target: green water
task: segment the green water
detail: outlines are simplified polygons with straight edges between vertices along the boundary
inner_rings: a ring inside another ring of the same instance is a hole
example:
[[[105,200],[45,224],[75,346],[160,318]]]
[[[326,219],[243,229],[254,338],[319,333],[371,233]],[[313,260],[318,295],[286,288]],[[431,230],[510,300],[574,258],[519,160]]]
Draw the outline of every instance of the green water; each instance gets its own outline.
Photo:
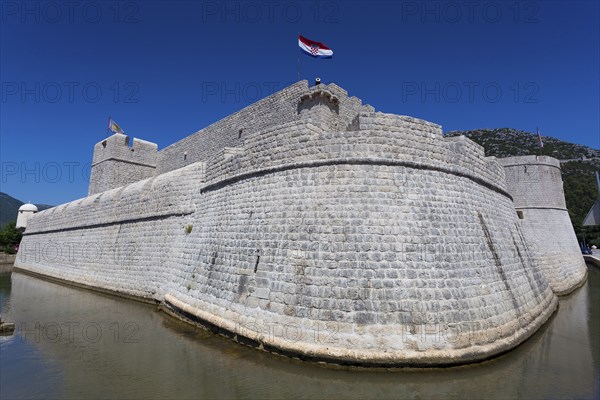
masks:
[[[195,398],[265,398],[350,399],[354,398],[463,399],[490,399],[501,398],[546,399],[563,398],[600,399],[600,269],[590,266],[588,283],[573,294],[560,300],[560,311],[537,333],[522,345],[505,355],[485,363],[449,369],[420,371],[376,371],[336,369],[279,357],[242,346],[171,319],[153,306],[59,285],[18,273],[0,272],[0,307],[3,319],[15,322],[18,329],[12,337],[0,337],[0,399],[66,398],[139,399],[164,398],[180,399]]]

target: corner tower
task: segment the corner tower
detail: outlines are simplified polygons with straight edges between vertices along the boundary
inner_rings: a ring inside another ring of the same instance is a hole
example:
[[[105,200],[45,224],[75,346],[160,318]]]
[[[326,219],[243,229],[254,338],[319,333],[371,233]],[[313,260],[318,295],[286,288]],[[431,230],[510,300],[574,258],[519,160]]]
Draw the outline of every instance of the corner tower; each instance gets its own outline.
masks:
[[[157,164],[157,144],[119,134],[115,134],[94,145],[94,151],[88,195],[94,194],[129,184],[154,176]]]
[[[567,294],[583,284],[587,276],[587,270],[567,211],[562,182],[560,164],[558,160],[550,157],[536,155],[498,159],[505,171],[508,190],[512,197],[523,233],[533,255],[543,271],[550,285],[555,293],[561,295]]]

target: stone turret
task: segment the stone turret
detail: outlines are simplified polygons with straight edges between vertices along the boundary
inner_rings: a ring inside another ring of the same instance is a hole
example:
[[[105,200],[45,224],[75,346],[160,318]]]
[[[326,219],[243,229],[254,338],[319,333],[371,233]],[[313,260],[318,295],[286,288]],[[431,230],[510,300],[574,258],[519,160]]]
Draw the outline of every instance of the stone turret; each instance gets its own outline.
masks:
[[[131,139],[126,135],[117,133],[96,144],[94,150],[88,195],[91,195],[139,181],[149,177],[154,176],[157,164],[157,144],[135,138]]]
[[[27,226],[27,222],[31,216],[38,212],[38,208],[34,205],[29,203],[25,203],[19,208],[17,217],[16,228],[21,230],[25,230]]]
[[[586,280],[587,270],[566,207],[559,160],[546,156],[524,156],[499,159],[505,170],[507,189],[512,196],[523,234],[533,256],[542,269],[554,292],[560,295],[569,293],[581,285]]]

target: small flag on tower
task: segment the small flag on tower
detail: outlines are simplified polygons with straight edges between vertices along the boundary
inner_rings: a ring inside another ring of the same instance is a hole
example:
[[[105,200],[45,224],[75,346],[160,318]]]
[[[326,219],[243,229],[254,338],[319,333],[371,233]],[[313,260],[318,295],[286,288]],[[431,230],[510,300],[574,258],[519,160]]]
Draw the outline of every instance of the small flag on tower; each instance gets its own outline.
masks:
[[[544,144],[543,144],[541,136],[539,132],[539,128],[536,128],[538,140],[538,144],[540,149],[542,149],[544,146]]]
[[[108,126],[108,130],[109,130],[114,133],[118,133],[123,134],[125,133],[115,121],[110,117],[109,116]]]
[[[300,35],[298,37],[298,44],[300,48],[305,54],[315,58],[332,58],[333,51],[323,43],[310,40]]]

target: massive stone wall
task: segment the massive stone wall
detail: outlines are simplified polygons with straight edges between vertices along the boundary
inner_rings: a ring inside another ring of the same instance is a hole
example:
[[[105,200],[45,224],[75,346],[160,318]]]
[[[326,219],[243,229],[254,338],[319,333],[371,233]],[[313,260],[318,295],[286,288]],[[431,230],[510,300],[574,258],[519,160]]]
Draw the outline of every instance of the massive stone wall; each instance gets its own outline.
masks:
[[[170,273],[164,269],[166,259],[173,256],[171,250],[175,241],[181,240],[185,233],[186,220],[193,211],[193,193],[204,178],[205,164],[197,163],[181,169],[119,188],[93,195],[40,212],[39,218],[31,220],[21,245],[15,265],[31,272],[98,289],[108,290],[128,296],[152,300],[161,298],[164,283],[170,280]]]
[[[567,294],[582,285],[587,276],[587,269],[578,244],[566,207],[559,160],[545,156],[523,156],[506,158],[500,160],[506,171],[507,187],[513,198],[515,207],[519,216],[519,223],[533,255],[542,269],[555,293],[560,294]]]
[[[296,101],[297,121],[275,123],[241,138],[235,145],[207,152],[205,161],[37,214],[28,228],[16,264],[18,268],[67,281],[162,302],[166,311],[248,344],[289,355],[338,363],[383,366],[420,366],[462,363],[484,359],[512,348],[534,333],[554,311],[558,302],[525,241],[504,178],[504,170],[494,158],[484,158],[482,148],[464,137],[443,139],[439,125],[408,117],[377,113],[364,106],[354,115],[346,108],[337,106],[335,90],[322,87],[301,92]],[[102,257],[53,255],[53,243],[84,249],[100,245]],[[113,252],[120,257],[105,258]]]

